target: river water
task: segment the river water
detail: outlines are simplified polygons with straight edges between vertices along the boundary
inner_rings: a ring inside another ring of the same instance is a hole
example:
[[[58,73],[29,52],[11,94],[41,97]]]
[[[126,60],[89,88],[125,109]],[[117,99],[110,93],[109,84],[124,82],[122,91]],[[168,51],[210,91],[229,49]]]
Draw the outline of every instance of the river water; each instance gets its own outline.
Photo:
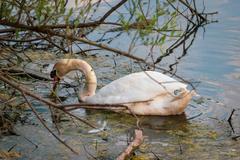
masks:
[[[139,117],[145,140],[143,144],[136,153],[136,159],[225,159],[240,159],[240,142],[231,138],[240,134],[240,45],[240,13],[238,9],[240,8],[240,2],[236,0],[205,0],[206,11],[213,12],[218,11],[218,14],[211,17],[214,20],[218,20],[218,23],[212,23],[204,27],[199,29],[196,37],[186,56],[182,58],[178,66],[177,74],[182,76],[186,79],[199,82],[196,88],[197,93],[201,96],[194,99],[188,107],[184,115],[165,117]],[[89,111],[79,110],[77,114],[94,123],[101,125],[106,122],[106,132],[102,132],[94,134],[88,134],[90,128],[78,123],[66,122],[61,123],[62,138],[81,153],[77,156],[56,141],[52,136],[38,125],[25,125],[16,127],[20,135],[24,135],[27,139],[22,136],[3,137],[0,141],[2,145],[7,148],[17,143],[15,149],[23,154],[22,159],[94,159],[92,156],[102,159],[114,159],[127,145],[127,141],[132,134],[136,125],[136,119],[130,115],[120,114],[104,111]],[[99,79],[100,87],[106,84],[122,75],[126,74],[127,70],[120,69],[127,64],[119,64],[116,68],[112,67],[113,61],[106,62],[104,58],[94,56],[87,59],[96,67],[96,72]],[[46,113],[47,109],[39,104],[35,104],[40,112]],[[235,111],[232,117],[232,129],[227,120],[235,108]],[[70,98],[65,103],[70,103],[77,102],[76,98]],[[37,149],[32,143],[32,142],[38,145]]]

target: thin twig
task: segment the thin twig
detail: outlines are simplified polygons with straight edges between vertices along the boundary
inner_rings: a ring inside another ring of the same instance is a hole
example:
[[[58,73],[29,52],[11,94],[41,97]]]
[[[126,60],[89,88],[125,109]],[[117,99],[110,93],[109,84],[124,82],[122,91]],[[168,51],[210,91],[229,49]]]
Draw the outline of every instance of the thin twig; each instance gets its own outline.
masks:
[[[52,107],[50,106],[49,105],[50,114],[51,112],[52,121],[54,124],[57,131],[59,135],[61,134],[58,124],[57,125],[58,122],[55,115],[55,112],[54,112]]]
[[[28,100],[24,92],[21,92],[23,97],[24,97],[24,98],[28,105],[31,109],[37,118],[46,129],[55,137],[58,141],[64,145],[74,153],[76,154],[80,154],[76,151],[62,140],[54,133],[50,130],[50,128],[46,125],[44,121],[39,115],[35,109],[33,106],[32,108],[32,106]]]
[[[233,136],[232,139],[234,140],[238,140],[236,139],[240,138],[240,135],[236,135],[238,136]]]
[[[190,19],[178,10],[169,0],[166,1],[173,7],[174,11],[175,10],[181,15],[194,25],[196,24]]]
[[[192,7],[182,0],[179,0],[179,1],[193,12],[198,16],[204,21],[206,21],[206,18],[204,17],[194,9]]]
[[[13,145],[13,146],[9,148],[7,152],[9,152],[16,146],[18,145],[16,144]]]
[[[233,133],[235,133],[232,123],[232,117],[235,111],[235,109],[232,109],[232,111],[227,121],[228,121],[228,123],[231,128]]]
[[[37,149],[38,147],[38,145],[33,142],[28,138],[24,136],[22,137],[27,140],[29,142],[35,146],[35,149],[33,151]]]
[[[99,21],[100,23],[104,22],[106,18],[110,16],[113,12],[121,6],[126,2],[129,0],[123,0],[121,1],[116,5],[113,7],[106,13],[104,15]]]
[[[187,120],[191,120],[201,116],[203,113],[202,112],[194,116],[187,118]]]
[[[91,124],[85,120],[78,117],[69,112],[67,112],[62,108],[57,105],[57,104],[43,98],[38,95],[37,95],[33,93],[28,89],[10,80],[11,78],[9,75],[8,77],[5,73],[5,76],[2,75],[4,75],[1,71],[0,74],[0,80],[1,80],[14,88],[21,92],[22,92],[27,95],[33,97],[33,98],[54,108],[62,110],[63,112],[69,115],[74,117],[78,120],[84,123],[93,128],[98,128],[94,126],[96,125]],[[82,108],[84,108],[83,106]],[[7,77],[9,78],[6,78]]]

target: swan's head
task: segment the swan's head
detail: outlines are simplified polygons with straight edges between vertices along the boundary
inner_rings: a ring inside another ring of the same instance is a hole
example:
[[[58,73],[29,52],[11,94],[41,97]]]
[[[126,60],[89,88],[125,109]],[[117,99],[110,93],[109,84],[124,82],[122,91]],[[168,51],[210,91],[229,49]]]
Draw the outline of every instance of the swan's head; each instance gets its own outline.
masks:
[[[52,78],[53,82],[53,89],[52,87],[53,94],[56,90],[57,86],[62,78],[69,72],[73,70],[79,69],[74,65],[76,65],[75,62],[76,64],[76,59],[62,59],[58,61],[53,67],[51,72],[50,73],[50,77]]]
[[[97,81],[95,73],[91,66],[85,61],[78,59],[61,59],[55,64],[51,72],[50,71],[50,76],[53,80],[53,88],[52,90],[54,94],[56,91],[57,85],[58,85],[60,80],[69,72],[75,70],[79,70],[84,74],[86,79],[87,87],[84,91],[80,93],[80,99],[81,101],[85,101],[87,97],[93,96],[95,93],[96,88],[97,84]]]
[[[60,79],[61,79],[69,72],[73,70],[77,70],[78,68],[76,66],[76,61],[78,60],[74,59],[62,59],[58,61],[53,67],[52,71],[50,72],[50,76],[51,78],[58,77]]]

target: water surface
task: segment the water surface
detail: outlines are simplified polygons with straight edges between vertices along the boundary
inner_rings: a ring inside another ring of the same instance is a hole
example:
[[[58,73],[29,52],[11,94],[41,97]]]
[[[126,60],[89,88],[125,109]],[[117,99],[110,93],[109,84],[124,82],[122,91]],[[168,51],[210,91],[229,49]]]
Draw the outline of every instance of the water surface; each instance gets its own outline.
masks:
[[[239,54],[240,48],[240,13],[238,10],[240,7],[240,2],[236,0],[205,0],[206,11],[213,12],[217,11],[220,13],[211,17],[219,22],[213,23],[199,29],[194,42],[186,56],[182,58],[178,66],[177,74],[189,80],[200,82],[196,89],[200,96],[191,102],[184,115],[165,117],[139,117],[145,138],[144,143],[136,153],[140,157],[146,159],[179,159],[240,159],[240,147],[239,140],[235,141],[231,139],[232,136],[240,134],[240,94],[240,58]],[[127,140],[133,133],[134,128],[136,128],[136,119],[130,115],[108,112],[79,110],[77,114],[90,121],[102,125],[105,120],[107,123],[106,132],[94,134],[87,134],[90,128],[81,124],[69,122],[61,123],[63,138],[81,153],[79,156],[74,155],[60,144],[47,132],[38,125],[22,126],[17,127],[20,134],[26,136],[39,146],[37,148],[21,136],[4,137],[0,140],[5,147],[9,147],[19,141],[16,149],[25,155],[20,159],[94,159],[91,154],[99,159],[114,159],[127,145]],[[114,67],[114,61],[104,61],[108,57],[101,56],[93,57],[87,59],[95,68],[99,82],[99,87],[103,86],[115,79],[135,70],[127,62],[119,63]],[[234,133],[227,121],[233,109],[236,110],[232,118]],[[66,103],[70,103],[77,102],[76,95],[72,94]],[[35,105],[39,111],[46,114],[47,110],[44,106],[40,105]],[[43,94],[47,94],[48,91],[42,90]],[[118,56],[115,59],[121,61]]]

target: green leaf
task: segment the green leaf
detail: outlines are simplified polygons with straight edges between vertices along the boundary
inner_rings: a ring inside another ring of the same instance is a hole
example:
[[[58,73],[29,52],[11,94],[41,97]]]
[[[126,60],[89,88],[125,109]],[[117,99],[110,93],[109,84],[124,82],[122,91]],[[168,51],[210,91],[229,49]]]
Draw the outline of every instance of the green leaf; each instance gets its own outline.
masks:
[[[74,27],[76,28],[80,22],[78,16],[74,21]]]
[[[172,32],[171,30],[170,37],[173,37],[175,33],[174,29]]]
[[[164,44],[164,43],[166,39],[166,35],[163,35],[161,38],[160,44]]]
[[[60,13],[63,14],[65,13],[65,0],[61,0],[60,3]]]
[[[70,8],[70,9],[67,15],[65,17],[65,21],[67,25],[69,22],[69,20],[73,13],[73,8]]]

